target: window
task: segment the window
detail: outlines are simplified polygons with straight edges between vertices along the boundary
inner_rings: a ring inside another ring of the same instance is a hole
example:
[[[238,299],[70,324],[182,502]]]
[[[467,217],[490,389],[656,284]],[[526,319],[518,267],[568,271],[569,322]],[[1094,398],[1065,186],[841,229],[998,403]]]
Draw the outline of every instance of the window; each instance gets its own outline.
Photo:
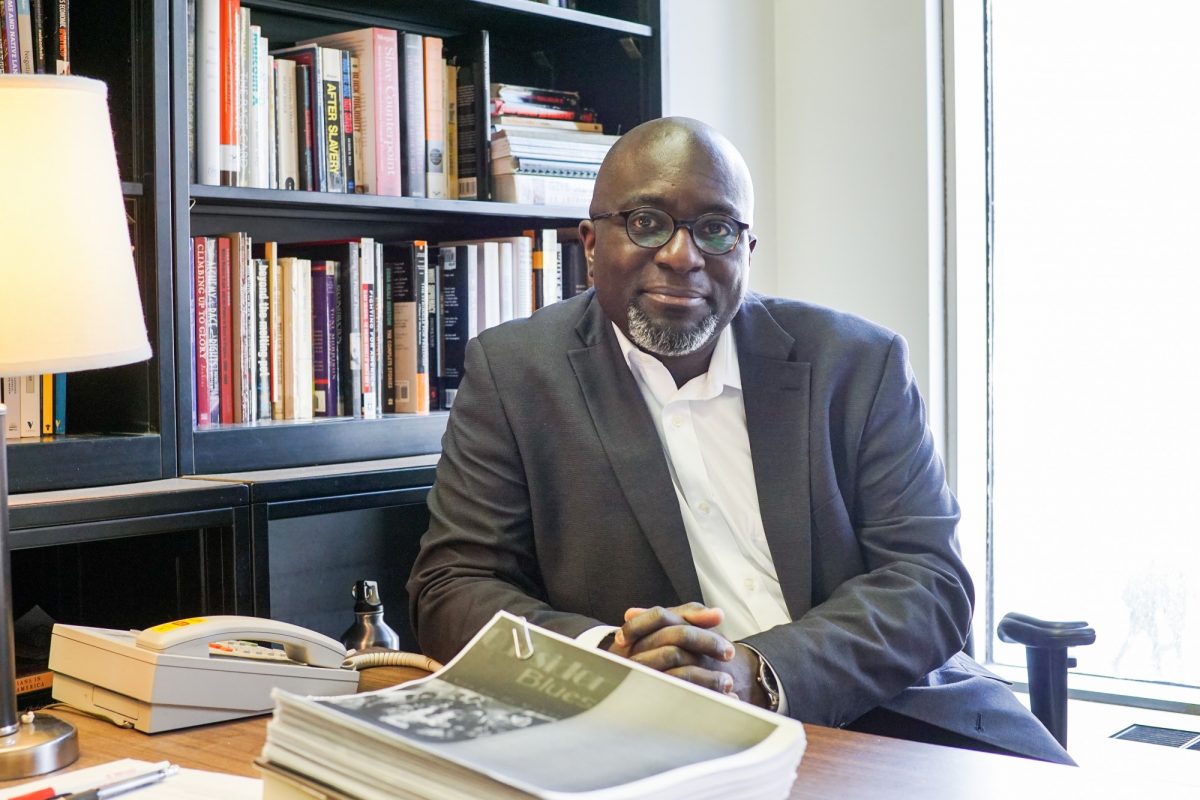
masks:
[[[954,255],[952,365],[956,430],[952,463],[961,500],[983,504],[988,514],[966,512],[963,533],[979,582],[977,653],[1001,664],[1024,665],[1021,649],[994,639],[995,622],[1009,610],[1050,619],[1087,619],[1097,630],[1097,643],[1076,652],[1080,672],[1130,681],[1119,692],[1139,696],[1162,684],[1200,687],[1200,521],[1194,511],[1200,477],[1200,107],[1199,3],[1185,0],[977,0],[953,3],[951,92]]]

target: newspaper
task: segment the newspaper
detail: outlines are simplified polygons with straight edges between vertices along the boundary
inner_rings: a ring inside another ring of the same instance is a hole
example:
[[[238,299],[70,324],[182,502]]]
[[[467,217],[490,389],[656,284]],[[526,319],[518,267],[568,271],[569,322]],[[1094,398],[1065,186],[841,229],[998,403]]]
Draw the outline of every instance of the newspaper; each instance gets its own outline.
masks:
[[[805,746],[803,727],[797,722],[673,678],[532,625],[500,611],[447,666],[427,678],[374,692],[327,698],[306,698],[276,690],[276,709],[262,757],[268,787],[273,769],[330,789],[329,797],[376,798],[596,798],[731,797],[786,798]]]

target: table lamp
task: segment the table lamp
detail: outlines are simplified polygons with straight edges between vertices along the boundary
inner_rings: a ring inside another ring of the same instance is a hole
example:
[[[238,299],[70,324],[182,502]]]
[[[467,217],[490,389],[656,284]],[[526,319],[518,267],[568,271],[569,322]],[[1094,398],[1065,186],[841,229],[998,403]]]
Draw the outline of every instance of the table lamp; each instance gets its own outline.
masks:
[[[107,105],[107,85],[80,77],[36,75],[0,75],[0,377],[64,372],[109,367],[148,359],[151,354],[137,285]],[[0,434],[0,654],[0,779],[13,779],[55,770],[74,761],[79,752],[72,725],[45,714],[17,716],[10,560],[6,443]],[[6,409],[0,403],[0,432],[6,431]]]

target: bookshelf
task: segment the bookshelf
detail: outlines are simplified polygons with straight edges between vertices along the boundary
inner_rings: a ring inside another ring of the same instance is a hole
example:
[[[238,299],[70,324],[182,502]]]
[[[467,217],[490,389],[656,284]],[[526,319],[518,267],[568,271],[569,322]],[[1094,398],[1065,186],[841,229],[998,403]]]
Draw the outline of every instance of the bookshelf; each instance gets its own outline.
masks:
[[[346,570],[379,568],[392,625],[403,627],[405,571],[428,518],[424,506],[447,413],[197,426],[194,421],[189,237],[239,231],[283,243],[352,238],[449,240],[518,234],[525,229],[574,226],[585,212],[578,208],[209,186],[192,183],[189,175],[186,0],[70,0],[73,73],[106,81],[153,359],[142,364],[68,376],[68,434],[8,442],[19,606],[39,603],[61,621],[109,626],[137,626],[198,613],[276,613],[333,633],[343,608]],[[604,123],[605,133],[619,133],[660,113],[662,79],[658,0],[579,0],[571,10],[524,0],[242,0],[274,47],[343,30],[374,26],[445,36],[489,30],[492,81],[580,90]],[[308,563],[329,567],[336,580],[317,587],[294,578]],[[113,595],[104,574],[120,577],[125,588]]]
[[[429,416],[387,415],[377,419],[342,418],[197,426],[192,400],[189,275],[190,237],[244,229],[257,241],[287,243],[369,237],[384,241],[418,238],[431,241],[519,234],[524,229],[574,226],[584,214],[583,209],[477,201],[375,196],[200,185],[187,182],[187,73],[181,68],[187,44],[185,25],[172,23],[171,158],[177,176],[172,186],[175,215],[171,279],[174,286],[176,427],[179,475],[206,474],[400,457],[438,451],[446,420],[445,412],[432,412]],[[352,1],[242,0],[274,48],[308,38],[370,26],[448,37],[484,29],[490,33],[492,81],[577,88],[594,104],[609,133],[622,131],[658,114],[661,106],[657,2],[580,2],[577,9],[561,9],[528,0]],[[172,19],[185,19],[185,0],[171,0]]]

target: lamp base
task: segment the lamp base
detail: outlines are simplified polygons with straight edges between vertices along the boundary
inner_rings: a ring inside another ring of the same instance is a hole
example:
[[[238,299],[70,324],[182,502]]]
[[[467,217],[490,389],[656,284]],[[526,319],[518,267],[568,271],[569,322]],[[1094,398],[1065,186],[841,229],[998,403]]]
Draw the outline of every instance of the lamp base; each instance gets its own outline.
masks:
[[[58,770],[74,762],[79,756],[78,740],[74,726],[51,716],[35,712],[31,723],[22,722],[16,732],[0,738],[0,780],[10,780],[33,776]]]

